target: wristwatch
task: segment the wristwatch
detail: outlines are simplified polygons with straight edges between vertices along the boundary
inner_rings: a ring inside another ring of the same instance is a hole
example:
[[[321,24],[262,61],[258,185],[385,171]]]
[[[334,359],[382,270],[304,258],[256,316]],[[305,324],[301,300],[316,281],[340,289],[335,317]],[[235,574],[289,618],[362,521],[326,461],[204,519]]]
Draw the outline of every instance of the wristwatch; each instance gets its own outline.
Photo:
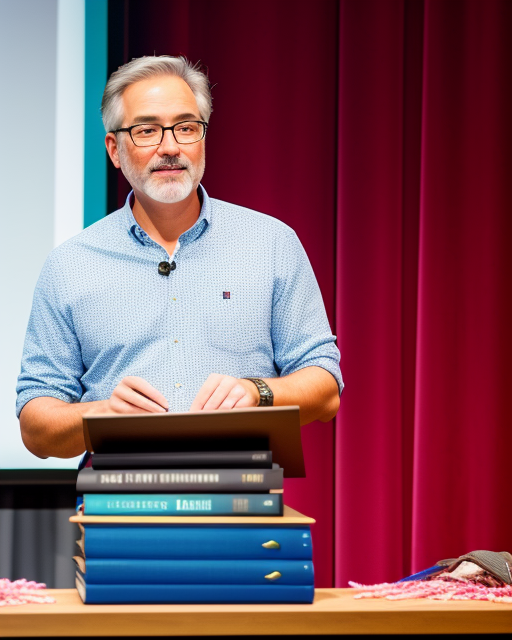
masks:
[[[268,385],[261,379],[252,377],[247,377],[246,379],[251,381],[255,384],[258,389],[260,396],[260,401],[258,406],[273,406],[274,397],[272,391]]]

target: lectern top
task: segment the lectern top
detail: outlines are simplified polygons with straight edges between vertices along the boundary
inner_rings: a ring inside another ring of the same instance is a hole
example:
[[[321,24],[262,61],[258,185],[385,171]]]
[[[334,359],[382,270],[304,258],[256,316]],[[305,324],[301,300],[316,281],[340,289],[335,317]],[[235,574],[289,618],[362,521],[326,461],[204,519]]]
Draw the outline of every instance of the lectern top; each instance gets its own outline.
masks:
[[[122,453],[184,451],[263,450],[267,448],[272,451],[272,459],[284,468],[284,477],[305,477],[305,473],[300,430],[299,406],[262,407],[228,410],[157,414],[133,414],[85,415],[83,419],[84,436],[88,452],[97,453]]]

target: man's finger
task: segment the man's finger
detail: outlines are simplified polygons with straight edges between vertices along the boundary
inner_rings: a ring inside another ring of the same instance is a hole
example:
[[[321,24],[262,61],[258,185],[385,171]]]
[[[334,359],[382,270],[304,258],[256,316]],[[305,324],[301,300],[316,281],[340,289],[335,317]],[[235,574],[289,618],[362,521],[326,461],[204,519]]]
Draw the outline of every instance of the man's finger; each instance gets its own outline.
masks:
[[[227,398],[231,392],[238,384],[238,379],[228,376],[224,376],[219,383],[217,387],[213,392],[210,397],[204,405],[203,410],[209,411],[219,409],[221,405]]]
[[[112,397],[116,397],[129,404],[152,413],[161,413],[166,412],[166,409],[159,404],[153,401],[145,395],[123,384],[121,384],[116,388]]]
[[[121,414],[151,413],[154,413],[154,411],[148,411],[145,409],[138,406],[133,405],[117,396],[113,395],[110,400],[110,405],[112,413]]]
[[[245,394],[245,395],[240,398],[241,399],[237,401],[233,407],[234,409],[241,408],[253,407],[257,406],[254,401],[254,398],[248,393]]]
[[[220,374],[210,374],[207,379],[198,392],[189,410],[192,411],[201,411],[216,389],[224,376]]]
[[[218,408],[221,410],[228,410],[233,408],[246,394],[246,390],[241,384],[236,384],[231,390],[228,395],[220,405]]]
[[[165,409],[168,410],[169,406],[166,398],[159,391],[143,378],[136,376],[128,376],[123,379],[121,383],[132,389]]]

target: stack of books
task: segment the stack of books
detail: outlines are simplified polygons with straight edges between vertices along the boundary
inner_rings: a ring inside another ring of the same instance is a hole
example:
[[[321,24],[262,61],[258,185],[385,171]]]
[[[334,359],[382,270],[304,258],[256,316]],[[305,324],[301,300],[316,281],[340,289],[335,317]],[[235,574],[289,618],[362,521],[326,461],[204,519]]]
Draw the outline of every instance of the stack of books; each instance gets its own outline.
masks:
[[[77,565],[76,586],[84,603],[311,603],[314,596],[314,584],[310,524],[314,521],[283,506],[283,468],[273,463],[271,451],[177,451],[157,453],[93,453],[91,467],[82,469],[78,474],[77,491],[84,496],[79,502],[78,514],[71,519],[79,523],[82,536],[78,543],[81,553],[74,558]]]
[[[84,468],[78,474],[77,491],[83,494],[83,515],[182,515],[205,514],[223,516],[235,514],[280,516],[282,512],[283,469],[272,463],[271,452],[183,452],[128,454],[92,454],[92,468]]]

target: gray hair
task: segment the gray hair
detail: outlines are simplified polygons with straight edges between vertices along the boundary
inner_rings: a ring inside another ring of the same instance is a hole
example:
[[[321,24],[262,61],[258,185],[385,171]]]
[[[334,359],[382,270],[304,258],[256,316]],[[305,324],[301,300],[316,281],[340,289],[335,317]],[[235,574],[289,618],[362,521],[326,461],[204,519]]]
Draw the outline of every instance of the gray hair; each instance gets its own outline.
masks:
[[[201,71],[198,63],[194,65],[182,56],[177,57],[167,56],[148,56],[134,59],[121,67],[116,71],[112,73],[108,81],[103,94],[101,109],[103,122],[106,132],[112,131],[121,127],[123,117],[122,96],[127,87],[138,81],[161,75],[171,75],[179,77],[187,83],[195,96],[201,118],[208,123],[212,108],[212,101],[209,82],[206,74]]]

